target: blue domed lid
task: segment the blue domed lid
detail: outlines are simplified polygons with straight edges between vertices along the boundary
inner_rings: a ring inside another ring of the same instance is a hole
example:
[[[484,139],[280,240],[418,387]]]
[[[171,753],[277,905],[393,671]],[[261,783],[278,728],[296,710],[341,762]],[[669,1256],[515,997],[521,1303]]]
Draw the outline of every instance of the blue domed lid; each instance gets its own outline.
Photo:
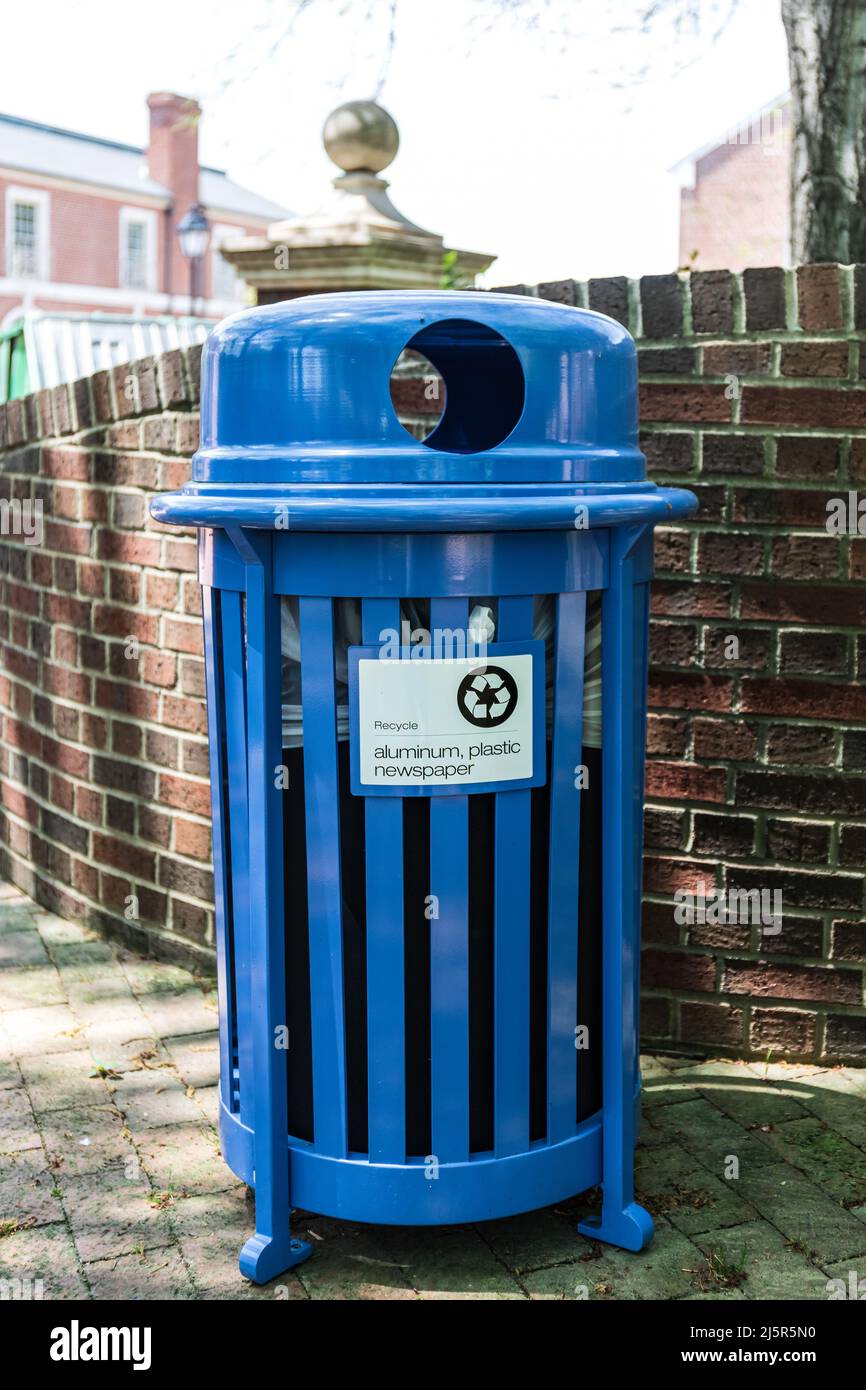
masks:
[[[201,446],[193,461],[193,481],[204,484],[393,483],[547,483],[620,484],[644,480],[646,463],[637,446],[637,363],[633,339],[619,323],[597,313],[524,297],[486,293],[390,291],[315,295],[241,312],[223,321],[208,338],[203,358]],[[441,422],[424,442],[414,439],[398,420],[390,394],[390,372],[407,346],[424,355],[444,378],[446,401]]]

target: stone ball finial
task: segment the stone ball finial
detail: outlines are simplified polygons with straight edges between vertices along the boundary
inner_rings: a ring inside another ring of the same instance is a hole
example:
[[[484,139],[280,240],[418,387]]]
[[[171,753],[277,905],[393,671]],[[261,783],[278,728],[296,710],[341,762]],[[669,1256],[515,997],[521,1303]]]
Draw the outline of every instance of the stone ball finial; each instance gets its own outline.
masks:
[[[326,120],[323,130],[323,142],[330,159],[346,173],[362,171],[378,174],[392,162],[399,148],[399,133],[396,123],[386,110],[371,100],[349,101],[334,110]]]

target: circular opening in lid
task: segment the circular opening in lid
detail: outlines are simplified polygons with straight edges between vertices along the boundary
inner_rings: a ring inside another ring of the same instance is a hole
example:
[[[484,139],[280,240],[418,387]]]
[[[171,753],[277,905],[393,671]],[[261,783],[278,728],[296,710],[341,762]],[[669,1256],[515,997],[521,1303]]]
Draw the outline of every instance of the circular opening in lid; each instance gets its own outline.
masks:
[[[495,448],[510,435],[522,415],[525,399],[525,378],[519,358],[511,344],[499,332],[477,321],[456,318],[430,323],[407,343],[392,372],[391,397],[399,419],[404,412],[395,393],[395,374],[408,353],[425,358],[442,384],[422,370],[419,400],[429,391],[427,402],[440,403],[444,386],[444,406],[437,424],[425,437],[420,435],[412,422],[401,419],[401,423],[427,447],[450,453],[475,453]]]

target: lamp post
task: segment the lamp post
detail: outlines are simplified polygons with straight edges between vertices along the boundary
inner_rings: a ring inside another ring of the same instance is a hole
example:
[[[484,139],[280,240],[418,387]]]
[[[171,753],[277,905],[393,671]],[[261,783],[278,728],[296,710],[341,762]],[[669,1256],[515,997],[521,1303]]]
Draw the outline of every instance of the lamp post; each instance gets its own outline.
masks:
[[[190,207],[176,229],[181,250],[189,262],[190,272],[190,314],[194,316],[197,296],[197,269],[208,248],[211,228],[201,203],[194,203]]]

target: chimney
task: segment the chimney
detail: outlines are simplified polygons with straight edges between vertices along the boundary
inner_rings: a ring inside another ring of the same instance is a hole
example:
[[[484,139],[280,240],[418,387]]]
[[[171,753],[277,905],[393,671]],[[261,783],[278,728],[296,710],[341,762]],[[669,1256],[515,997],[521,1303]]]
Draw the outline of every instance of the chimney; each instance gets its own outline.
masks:
[[[179,247],[175,228],[192,204],[199,200],[198,126],[202,109],[196,100],[165,92],[157,92],[147,96],[150,119],[147,159],[149,176],[169,190],[172,202],[165,219],[161,278],[163,291],[173,294],[187,294],[189,287],[189,266]]]

